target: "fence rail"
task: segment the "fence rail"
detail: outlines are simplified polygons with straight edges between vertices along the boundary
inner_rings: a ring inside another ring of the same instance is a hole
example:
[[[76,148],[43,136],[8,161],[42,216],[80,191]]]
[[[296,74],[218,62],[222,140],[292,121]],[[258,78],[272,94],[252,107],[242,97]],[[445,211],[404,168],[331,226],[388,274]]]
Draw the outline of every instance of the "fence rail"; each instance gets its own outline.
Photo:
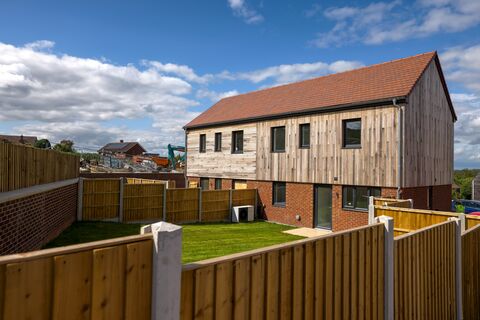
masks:
[[[0,142],[0,192],[5,192],[53,182],[75,178],[79,177],[79,156],[76,155],[63,153],[51,150],[40,149],[18,144],[14,144],[6,142]]]

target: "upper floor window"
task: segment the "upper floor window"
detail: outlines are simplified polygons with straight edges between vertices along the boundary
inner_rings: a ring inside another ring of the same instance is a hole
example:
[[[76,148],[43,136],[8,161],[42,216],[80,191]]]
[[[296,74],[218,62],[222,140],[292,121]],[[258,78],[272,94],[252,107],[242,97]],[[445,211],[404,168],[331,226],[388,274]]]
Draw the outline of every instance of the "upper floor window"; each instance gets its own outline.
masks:
[[[222,133],[218,132],[219,133],[215,133],[215,142],[214,151],[217,152],[221,151],[222,145]]]
[[[347,120],[343,120],[343,148],[361,148],[361,119],[349,119]]]
[[[362,187],[345,186],[343,189],[343,198],[342,205],[344,208],[362,210],[368,210],[368,196],[375,196],[377,197],[381,195],[380,188]]]
[[[282,127],[273,127],[271,130],[271,136],[272,142],[271,140],[272,148],[272,152],[285,152],[285,126],[280,126]]]
[[[204,153],[206,152],[206,134],[200,134],[199,148],[199,152]]]
[[[310,124],[308,123],[304,124],[300,124],[299,131],[300,135],[300,139],[299,144],[300,148],[309,148],[310,146]]]
[[[243,131],[233,131],[232,134],[232,153],[243,153]]]

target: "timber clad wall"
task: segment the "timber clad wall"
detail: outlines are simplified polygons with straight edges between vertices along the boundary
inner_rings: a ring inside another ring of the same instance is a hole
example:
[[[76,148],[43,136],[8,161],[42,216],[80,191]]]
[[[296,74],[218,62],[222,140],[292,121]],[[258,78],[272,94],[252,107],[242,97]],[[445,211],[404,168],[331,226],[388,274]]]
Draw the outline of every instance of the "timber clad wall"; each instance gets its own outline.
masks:
[[[443,185],[452,184],[453,170],[453,119],[437,69],[434,61],[432,61],[408,97],[408,103],[405,109],[405,145],[404,156],[405,173],[404,187]]]
[[[77,193],[78,187],[76,183],[71,185],[11,201],[0,203],[0,255],[29,251],[39,249],[57,236],[74,222],[76,218],[77,200]]]

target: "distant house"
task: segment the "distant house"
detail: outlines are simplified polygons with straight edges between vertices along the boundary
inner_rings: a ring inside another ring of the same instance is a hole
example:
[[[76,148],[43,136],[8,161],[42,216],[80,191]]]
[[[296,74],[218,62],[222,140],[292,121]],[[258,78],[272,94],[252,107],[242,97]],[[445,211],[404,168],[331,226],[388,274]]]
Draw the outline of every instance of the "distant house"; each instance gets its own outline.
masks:
[[[37,138],[36,136],[12,135],[0,135],[0,141],[8,141],[8,142],[21,144],[32,145],[32,146],[37,142]]]
[[[472,181],[472,200],[479,200],[480,202],[480,174],[478,174]]]
[[[147,151],[137,142],[125,142],[122,140],[119,141],[121,142],[109,143],[97,151],[102,155],[106,155],[115,156],[119,158],[132,157],[132,156],[141,155]]]

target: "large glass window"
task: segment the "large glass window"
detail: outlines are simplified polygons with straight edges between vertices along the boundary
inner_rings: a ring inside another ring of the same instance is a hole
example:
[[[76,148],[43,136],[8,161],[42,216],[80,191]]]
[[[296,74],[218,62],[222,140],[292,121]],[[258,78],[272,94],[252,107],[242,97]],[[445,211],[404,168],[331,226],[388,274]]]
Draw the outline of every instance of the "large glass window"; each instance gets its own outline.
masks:
[[[377,197],[380,196],[381,192],[380,188],[365,187],[361,187],[345,186],[343,189],[343,199],[342,204],[343,208],[351,209],[364,210],[368,210],[368,197],[373,196]]]
[[[218,132],[220,133],[215,133],[215,144],[214,151],[217,152],[221,151],[222,145],[222,133]]]
[[[346,148],[360,148],[361,146],[361,119],[350,119],[348,120],[343,120],[343,147]]]
[[[300,140],[299,144],[300,148],[309,148],[310,146],[310,124],[301,124],[299,128],[300,136]]]
[[[281,126],[283,127],[275,127],[271,129],[272,148],[272,152],[284,152],[285,150],[285,126]]]
[[[206,134],[200,134],[199,148],[199,152],[204,153],[206,152]]]
[[[282,182],[274,182],[273,185],[273,205],[280,206],[285,206],[286,204],[286,183]]]
[[[222,188],[222,179],[217,178],[216,180],[215,178],[215,190],[221,190]]]
[[[200,188],[203,190],[208,190],[209,188],[209,178],[201,178],[200,181]]]
[[[233,131],[232,134],[232,153],[243,153],[243,131]]]

